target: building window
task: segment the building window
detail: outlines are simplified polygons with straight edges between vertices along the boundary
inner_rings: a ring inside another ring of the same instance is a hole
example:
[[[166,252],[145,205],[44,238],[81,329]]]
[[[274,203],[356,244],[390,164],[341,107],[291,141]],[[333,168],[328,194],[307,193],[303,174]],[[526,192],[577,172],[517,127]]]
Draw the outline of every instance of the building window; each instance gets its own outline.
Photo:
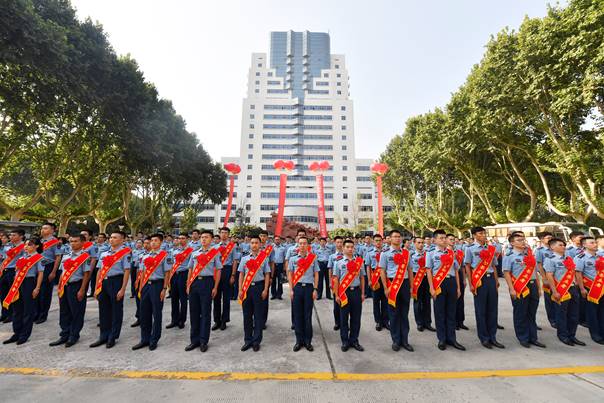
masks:
[[[249,139],[253,139],[254,137],[254,135],[255,134],[251,133],[248,135]]]
[[[253,159],[253,154],[248,154],[248,159]]]
[[[265,223],[270,222],[271,218],[272,217],[260,217],[260,223]]]
[[[252,196],[251,192],[247,192],[246,195],[247,198],[251,198]]]
[[[258,81],[257,79],[255,82],[256,85],[259,85],[260,83],[259,79]]]
[[[343,221],[344,224],[348,224],[349,222],[348,218],[344,218]]]
[[[252,164],[248,164],[247,167],[247,169],[251,170],[253,168]]]
[[[249,143],[251,144],[248,144],[248,149],[253,149],[253,144]]]
[[[371,212],[373,211],[373,207],[371,206],[360,206],[360,211],[363,212]]]
[[[346,120],[346,116],[341,116],[341,120]]]
[[[342,125],[341,128],[341,130],[346,130],[347,128],[347,126],[346,125]]]
[[[342,179],[343,181],[347,181],[347,176],[343,176]]]
[[[356,179],[357,181],[362,182],[369,182],[371,181],[371,177],[367,176],[357,176]]]
[[[276,80],[268,80],[267,83],[269,85],[279,85],[280,83],[280,81]]]
[[[343,199],[348,199],[348,194],[347,193],[343,193]]]
[[[200,223],[214,223],[214,217],[208,217],[198,216],[197,218],[197,222]]]
[[[251,124],[250,123],[249,128],[253,129],[254,128],[254,124]]]
[[[347,160],[347,156],[345,155],[343,155],[342,158],[342,160]]]
[[[346,145],[342,145],[342,150],[345,150],[343,151],[347,150],[347,146]]]
[[[347,140],[347,136],[345,135],[343,135],[341,136],[342,140]]]
[[[342,93],[339,89],[337,92],[337,95],[341,95]]]
[[[335,65],[335,69],[339,69],[340,66],[337,64]]]
[[[252,175],[247,175],[247,180],[252,180]]]
[[[256,76],[260,76],[260,72],[256,72],[255,74]]]
[[[255,89],[255,93],[259,93],[259,89]]]
[[[337,86],[341,86],[341,82],[337,82]]]
[[[372,194],[370,193],[361,193],[360,195],[359,193],[359,198],[363,200],[367,200],[372,199]]]
[[[255,119],[255,115],[254,114],[250,114],[250,119]]]
[[[259,64],[257,65],[260,69],[262,67],[262,63],[258,63]]]
[[[324,78],[328,78],[329,76],[329,74],[328,73],[324,73],[323,76]]]
[[[341,111],[346,111],[346,107],[345,106],[341,106]]]
[[[255,109],[255,105],[250,105],[250,109],[253,110]]]
[[[359,171],[370,171],[370,166],[356,166],[356,170]]]
[[[346,166],[344,166],[342,167],[343,171],[347,171],[348,169],[348,167]]]
[[[343,211],[346,212],[348,211],[348,205],[344,205],[343,207]]]
[[[230,216],[228,222],[231,223],[235,223],[235,218],[234,216]],[[224,216],[219,219],[221,220],[219,221],[224,222],[225,217]]]
[[[339,73],[337,73],[337,78],[341,78],[341,74]]]
[[[389,212],[393,211],[393,207],[391,206],[383,206],[383,212]]]
[[[273,72],[268,72],[267,75],[269,77],[273,77]]]
[[[329,82],[323,81],[317,81],[316,84],[318,86],[328,86],[329,84]]]

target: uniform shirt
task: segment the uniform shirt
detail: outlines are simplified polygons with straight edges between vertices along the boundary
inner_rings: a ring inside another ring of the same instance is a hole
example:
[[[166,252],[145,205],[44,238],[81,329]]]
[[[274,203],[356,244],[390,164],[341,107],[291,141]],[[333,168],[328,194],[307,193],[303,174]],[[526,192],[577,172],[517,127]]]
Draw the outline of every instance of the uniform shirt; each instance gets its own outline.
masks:
[[[173,244],[165,241],[163,241],[160,248],[162,250],[164,250],[168,252],[173,248]]]
[[[394,278],[396,274],[398,266],[394,261],[394,255],[402,253],[402,249],[396,249],[392,246],[386,251],[381,253],[379,265],[386,270],[386,276],[389,278]]]
[[[315,251],[316,256],[317,254],[317,258],[316,260],[320,262],[327,263],[329,259],[329,255],[331,254],[330,250],[327,246],[323,246],[325,247],[319,245]]]
[[[541,246],[535,250],[535,254],[536,262],[541,264],[544,265],[545,260],[553,257],[553,253],[549,247]]]
[[[548,273],[553,273],[555,280],[558,281],[563,277],[567,270],[563,262],[567,256],[565,255],[559,255],[554,252],[552,258],[547,258],[544,262],[544,270]],[[572,283],[574,285],[574,279]]]
[[[360,243],[358,244],[356,244],[354,250],[354,254],[357,256],[364,257],[366,251],[366,247],[364,244]]]
[[[505,272],[510,272],[514,278],[518,278],[526,267],[524,260],[525,256],[527,256],[527,250],[519,252],[512,249],[510,252],[503,257],[502,266],[502,270]],[[534,270],[530,280],[533,280],[537,278],[537,270]]]
[[[42,261],[42,265],[46,265],[55,261],[56,256],[60,256],[62,253],[62,246],[61,242],[60,242],[45,250],[41,253],[43,257]],[[45,239],[42,239],[42,243],[44,244],[49,241],[56,239],[53,235]]]
[[[319,272],[320,270],[317,261],[319,259],[315,259],[310,267],[306,271],[303,275],[298,282],[299,283],[314,284],[314,273]],[[288,270],[293,274],[298,268],[298,264],[299,260],[303,258],[299,253],[288,260]]]
[[[412,270],[414,274],[418,272],[420,267],[419,263],[419,259],[423,256],[425,252],[422,250],[419,251],[417,249],[411,256],[410,260],[410,264],[412,268]]]
[[[348,272],[347,264],[351,261],[353,261],[356,259],[349,259],[343,255],[342,259],[336,260],[334,267],[333,275],[339,279],[339,282],[341,282]],[[355,287],[360,286],[360,276],[366,276],[366,271],[363,265],[360,270],[360,275],[355,276],[350,285],[350,287]]]
[[[4,261],[3,260],[8,258],[8,251],[19,245],[8,242],[10,243],[7,244],[3,247],[2,258],[0,258],[0,261]],[[25,255],[25,252],[23,248],[18,254],[16,254],[12,261],[7,265],[7,268],[11,268],[14,269],[16,265],[17,260]]]
[[[188,246],[196,250],[200,248],[201,248],[201,241],[199,240],[196,241],[192,240],[188,242]]]
[[[579,254],[583,252],[583,249],[574,245],[569,245],[566,250],[566,254],[572,258],[574,258]]]
[[[149,278],[150,281],[164,279],[166,272],[170,271],[172,266],[174,262],[170,253],[168,251],[167,254],[160,264],[158,265],[152,273]],[[141,256],[141,261],[140,270],[144,272],[147,268],[145,264],[145,260],[150,257],[154,257],[158,255],[160,251],[150,251]]]
[[[85,249],[82,249],[90,255],[90,259],[98,259],[98,248],[96,244],[94,242],[89,248]]]
[[[298,248],[295,244],[293,245],[292,245],[288,248],[284,259],[289,261],[289,259],[298,253]]]
[[[111,267],[105,278],[107,278],[119,275],[123,275],[125,270],[131,268],[131,258],[132,260],[131,254],[127,254],[124,256]],[[102,267],[103,261],[105,257],[113,255],[124,248],[124,245],[116,250],[111,249],[107,251],[102,253],[99,259],[99,267]]]
[[[598,249],[597,253],[595,254],[600,257],[604,257],[604,249]]]
[[[576,271],[580,272],[591,280],[595,280],[594,279],[597,273],[595,265],[597,256],[596,254],[591,254],[587,251],[583,251],[575,256],[573,260],[574,260],[576,267]]]
[[[244,256],[244,255],[248,255],[250,252],[250,244],[245,242],[243,242],[239,245],[240,247],[241,255]]]
[[[25,276],[26,278],[33,277],[37,276],[37,274],[44,271],[44,267],[42,263],[43,259],[41,259],[28,270]],[[25,253],[20,257],[27,259],[36,254],[37,253],[29,254]]]
[[[484,250],[488,250],[488,242],[481,246],[478,242],[474,242],[473,244],[468,247],[465,253],[464,260],[464,264],[470,264],[473,270],[477,267],[481,261],[480,253]],[[495,255],[491,262],[491,263],[486,272],[488,273],[492,273],[496,271],[497,265],[497,255],[501,253],[501,248],[498,244],[494,244],[496,251]]]
[[[427,253],[430,252],[434,251],[436,249],[436,245],[433,243],[431,244],[426,246],[424,249]]]
[[[147,252],[144,248],[140,247],[142,248],[136,248],[132,250],[132,267],[137,268],[139,268],[140,264],[140,260],[141,256]]]
[[[234,261],[238,261],[242,258],[240,257],[238,249],[235,245],[227,257],[224,263],[223,262],[224,266],[232,266]],[[216,243],[215,248],[217,248],[224,247],[225,249],[229,242],[221,242],[217,244]]]
[[[191,252],[184,261],[180,264],[176,270],[176,272],[180,272],[187,271],[190,265],[190,263],[193,252]],[[176,260],[176,255],[180,254],[181,253],[186,249],[181,247],[176,247],[171,250],[171,255],[172,263],[173,265]]]
[[[329,249],[331,253],[332,254],[336,252],[336,247],[334,243],[328,243],[327,246]]]
[[[85,272],[90,272],[91,268],[90,267],[90,256],[85,262],[80,265],[71,276],[68,281],[68,283],[73,283],[82,280]],[[81,254],[85,252],[83,249],[75,253],[72,251],[68,254],[63,255],[61,260],[60,269],[63,270],[64,261],[69,259],[74,260],[78,258]]]
[[[332,276],[333,274],[333,270],[335,266],[335,263],[343,258],[343,253],[341,252],[336,252],[332,254],[331,254],[328,261],[328,269],[332,269]]]
[[[265,259],[260,268],[256,272],[251,282],[257,282],[264,281],[265,274],[271,273],[270,267],[268,263],[268,259]],[[258,254],[252,254],[250,250],[250,253],[242,257],[238,268],[238,272],[243,273],[244,276],[247,276],[249,270],[246,266],[247,262],[257,258]]]
[[[273,262],[277,264],[281,264],[284,263],[286,251],[287,251],[287,247],[285,244],[281,243],[282,244],[274,244],[271,258]]]
[[[370,269],[374,269],[380,264],[377,260],[377,255],[378,251],[375,246],[372,246],[371,249],[370,249],[366,252],[364,262],[365,266],[368,266],[372,268]],[[382,250],[378,252],[382,255],[383,251],[384,250]]]
[[[60,246],[61,255],[70,254],[72,251],[71,245],[69,243],[65,243]]]
[[[439,248],[435,247],[433,251],[427,252],[426,257],[426,267],[431,270],[433,275],[436,275],[439,270],[441,266],[441,262],[440,257],[443,255],[448,253],[448,249],[443,250]],[[454,257],[454,261],[449,271],[448,275],[454,276],[459,267],[458,261]]]
[[[100,256],[111,249],[111,247],[109,243],[106,242],[102,244],[97,243],[95,244],[98,252],[97,257],[98,255],[99,259],[97,262],[96,266],[97,268],[101,268],[102,266],[100,262]]]
[[[219,252],[201,271],[198,276],[204,277],[208,277],[213,276],[216,269],[222,269],[223,266],[221,262],[221,258]],[[189,265],[189,269],[193,270],[197,263],[197,256],[207,253],[211,248],[211,247],[206,250],[202,248],[195,251],[191,254]]]

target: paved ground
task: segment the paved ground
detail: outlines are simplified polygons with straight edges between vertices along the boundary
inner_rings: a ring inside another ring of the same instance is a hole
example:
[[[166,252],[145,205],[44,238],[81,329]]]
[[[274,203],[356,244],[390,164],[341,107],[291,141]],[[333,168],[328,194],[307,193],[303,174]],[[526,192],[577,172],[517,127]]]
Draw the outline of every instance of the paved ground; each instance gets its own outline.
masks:
[[[332,302],[324,299],[317,302],[314,316],[314,352],[293,352],[294,336],[290,328],[289,301],[271,301],[268,326],[260,352],[239,352],[242,342],[242,318],[239,305],[235,302],[228,330],[212,332],[208,352],[185,352],[189,328],[164,330],[157,350],[132,352],[130,348],[138,341],[139,330],[128,327],[133,320],[134,300],[127,299],[124,327],[121,338],[112,350],[87,348],[98,336],[96,302],[89,300],[85,325],[80,343],[69,349],[47,346],[58,337],[58,304],[55,296],[49,321],[35,327],[30,341],[22,346],[0,346],[0,387],[3,401],[58,401],[70,396],[85,396],[87,401],[130,400],[144,396],[144,401],[157,401],[169,398],[210,401],[408,401],[412,400],[483,401],[604,401],[604,347],[591,342],[586,328],[580,328],[578,337],[588,343],[588,347],[568,347],[557,341],[555,330],[547,326],[542,305],[539,312],[539,322],[544,328],[539,337],[549,347],[545,350],[521,347],[514,337],[509,299],[502,294],[500,301],[500,323],[506,327],[497,338],[508,347],[504,350],[485,350],[478,342],[475,331],[472,296],[466,295],[466,323],[471,330],[458,332],[458,340],[469,349],[465,353],[451,349],[441,352],[436,347],[436,335],[430,332],[419,333],[413,325],[409,340],[416,352],[392,352],[387,331],[375,332],[373,323],[370,298],[365,303],[360,341],[366,348],[365,352],[340,352],[339,333],[333,331]],[[0,340],[11,335],[10,325],[0,325]],[[164,309],[164,317],[169,318],[169,302]]]

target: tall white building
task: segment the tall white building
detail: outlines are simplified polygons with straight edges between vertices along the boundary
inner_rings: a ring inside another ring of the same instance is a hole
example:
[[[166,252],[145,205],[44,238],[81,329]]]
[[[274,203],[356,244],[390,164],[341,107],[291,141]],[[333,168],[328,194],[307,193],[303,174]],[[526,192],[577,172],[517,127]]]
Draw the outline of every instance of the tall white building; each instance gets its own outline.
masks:
[[[249,69],[247,96],[243,99],[240,150],[240,157],[222,157],[222,163],[234,162],[240,165],[241,171],[236,180],[233,210],[242,209],[245,222],[263,227],[277,209],[279,192],[279,172],[272,167],[275,160],[293,160],[296,168],[288,177],[285,217],[309,226],[318,226],[317,197],[314,173],[307,168],[314,161],[328,160],[332,168],[324,173],[326,218],[328,230],[335,228],[350,228],[362,222],[377,223],[377,197],[369,169],[372,159],[355,159],[355,148],[353,102],[350,98],[348,73],[344,55],[331,54],[329,33],[289,32],[270,32],[270,54],[253,52]],[[221,205],[206,205],[198,218],[200,227],[215,228],[221,226],[226,212],[226,201]],[[230,221],[235,222],[234,210]]]

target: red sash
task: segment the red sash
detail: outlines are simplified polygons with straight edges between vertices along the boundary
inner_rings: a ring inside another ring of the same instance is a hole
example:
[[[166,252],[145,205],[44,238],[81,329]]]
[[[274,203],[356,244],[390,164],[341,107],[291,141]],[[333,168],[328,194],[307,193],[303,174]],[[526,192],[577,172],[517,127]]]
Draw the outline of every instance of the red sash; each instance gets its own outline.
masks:
[[[474,294],[476,291],[481,285],[481,280],[487,270],[491,265],[496,253],[496,247],[493,245],[488,245],[487,249],[480,252],[481,261],[473,271],[472,269],[471,282],[472,286],[474,289]]]
[[[294,287],[314,262],[316,258],[316,255],[310,252],[307,256],[298,260],[298,267],[294,273],[292,277],[292,287]]]
[[[575,277],[575,264],[573,260],[569,255],[564,259],[563,263],[567,270],[559,282],[556,283],[556,291],[560,294],[560,298],[558,303],[561,303],[572,298],[568,291]]]
[[[167,252],[165,250],[161,250],[154,258],[150,256],[144,259],[143,262],[145,266],[145,270],[142,274],[142,283],[139,283],[138,294],[139,300],[141,296],[141,292],[143,288],[149,280],[149,279],[152,274],[165,258],[167,256]]]
[[[21,285],[24,280],[27,273],[31,268],[44,257],[40,254],[35,254],[27,258],[19,258],[16,263],[16,267],[17,271],[12,285],[3,303],[3,307],[7,309],[14,301],[18,300],[19,296],[19,289]]]
[[[90,256],[88,253],[84,252],[75,259],[65,259],[63,262],[63,272],[59,282],[58,289],[58,297],[61,298],[64,293],[64,288],[70,278],[75,272]]]
[[[589,288],[589,292],[587,296],[587,300],[598,305],[600,300],[604,294],[604,257],[597,257],[595,266],[597,272],[594,281],[583,275],[584,285]]]
[[[88,241],[84,243],[82,247],[83,250],[86,251],[93,246],[93,242],[89,241]]]
[[[187,283],[187,294],[190,288],[190,287],[193,282],[198,276],[203,269],[214,259],[219,252],[219,250],[215,248],[211,248],[207,253],[203,253],[199,254],[196,258],[197,263],[194,267],[190,276]],[[216,277],[216,274],[213,275]]]
[[[413,284],[412,283],[411,296],[415,299],[417,299],[417,295],[419,287],[421,284],[426,273],[427,269],[425,266],[426,256],[425,252],[418,260],[419,268],[417,273],[415,274]]]
[[[381,269],[379,265],[381,253],[377,251],[376,256],[376,260],[377,264],[375,269],[371,271],[370,282],[371,287],[373,290],[377,290],[380,288],[380,284],[379,280],[381,276]]]
[[[455,253],[455,257],[457,261],[460,268],[463,267],[464,254],[463,250],[457,250]]]
[[[131,253],[131,248],[125,247],[118,251],[114,254],[105,256],[102,260],[102,267],[97,276],[97,283],[95,287],[95,297],[99,295],[102,290],[102,283],[110,270],[116,263],[128,254]]]
[[[45,251],[50,248],[56,245],[60,242],[57,238],[53,238],[43,243],[43,251]]]
[[[21,251],[23,251],[25,245],[26,244],[22,243],[21,244],[14,247],[7,251],[7,257],[2,263],[0,266],[0,277],[1,277],[5,269],[14,259]]]
[[[525,267],[518,278],[514,278],[512,275],[513,286],[517,296],[526,297],[530,292],[527,286],[532,277],[536,267],[536,260],[530,248],[527,248],[527,255],[523,259]]]
[[[393,256],[394,263],[397,264],[397,270],[395,275],[389,287],[388,302],[391,306],[396,307],[396,301],[397,295],[402,285],[403,284],[409,261],[409,251],[406,249],[402,249],[402,253],[398,253]]]
[[[244,279],[241,290],[243,296],[238,301],[241,305],[247,297],[247,292],[257,271],[261,268],[264,262],[269,256],[272,249],[270,246],[260,252],[255,259],[251,259],[246,263],[246,267],[248,270],[248,272]]]
[[[340,303],[341,307],[344,307],[348,302],[346,291],[356,276],[359,274],[363,264],[363,259],[360,257],[355,258],[357,259],[352,260],[347,263],[347,273],[344,277],[339,285],[338,294],[341,302]]]
[[[172,277],[180,266],[189,256],[193,251],[193,248],[189,247],[185,248],[182,252],[175,255],[175,261],[170,271],[170,276]]]
[[[221,254],[221,261],[223,265],[226,261],[228,257],[231,253],[235,246],[235,242],[230,242],[225,246],[221,246],[220,245],[219,250]]]
[[[440,294],[442,290],[441,290],[440,286],[448,274],[451,267],[453,266],[455,257],[453,252],[451,249],[447,249],[447,253],[440,256],[441,265],[438,271],[433,277],[433,286],[436,296]]]

